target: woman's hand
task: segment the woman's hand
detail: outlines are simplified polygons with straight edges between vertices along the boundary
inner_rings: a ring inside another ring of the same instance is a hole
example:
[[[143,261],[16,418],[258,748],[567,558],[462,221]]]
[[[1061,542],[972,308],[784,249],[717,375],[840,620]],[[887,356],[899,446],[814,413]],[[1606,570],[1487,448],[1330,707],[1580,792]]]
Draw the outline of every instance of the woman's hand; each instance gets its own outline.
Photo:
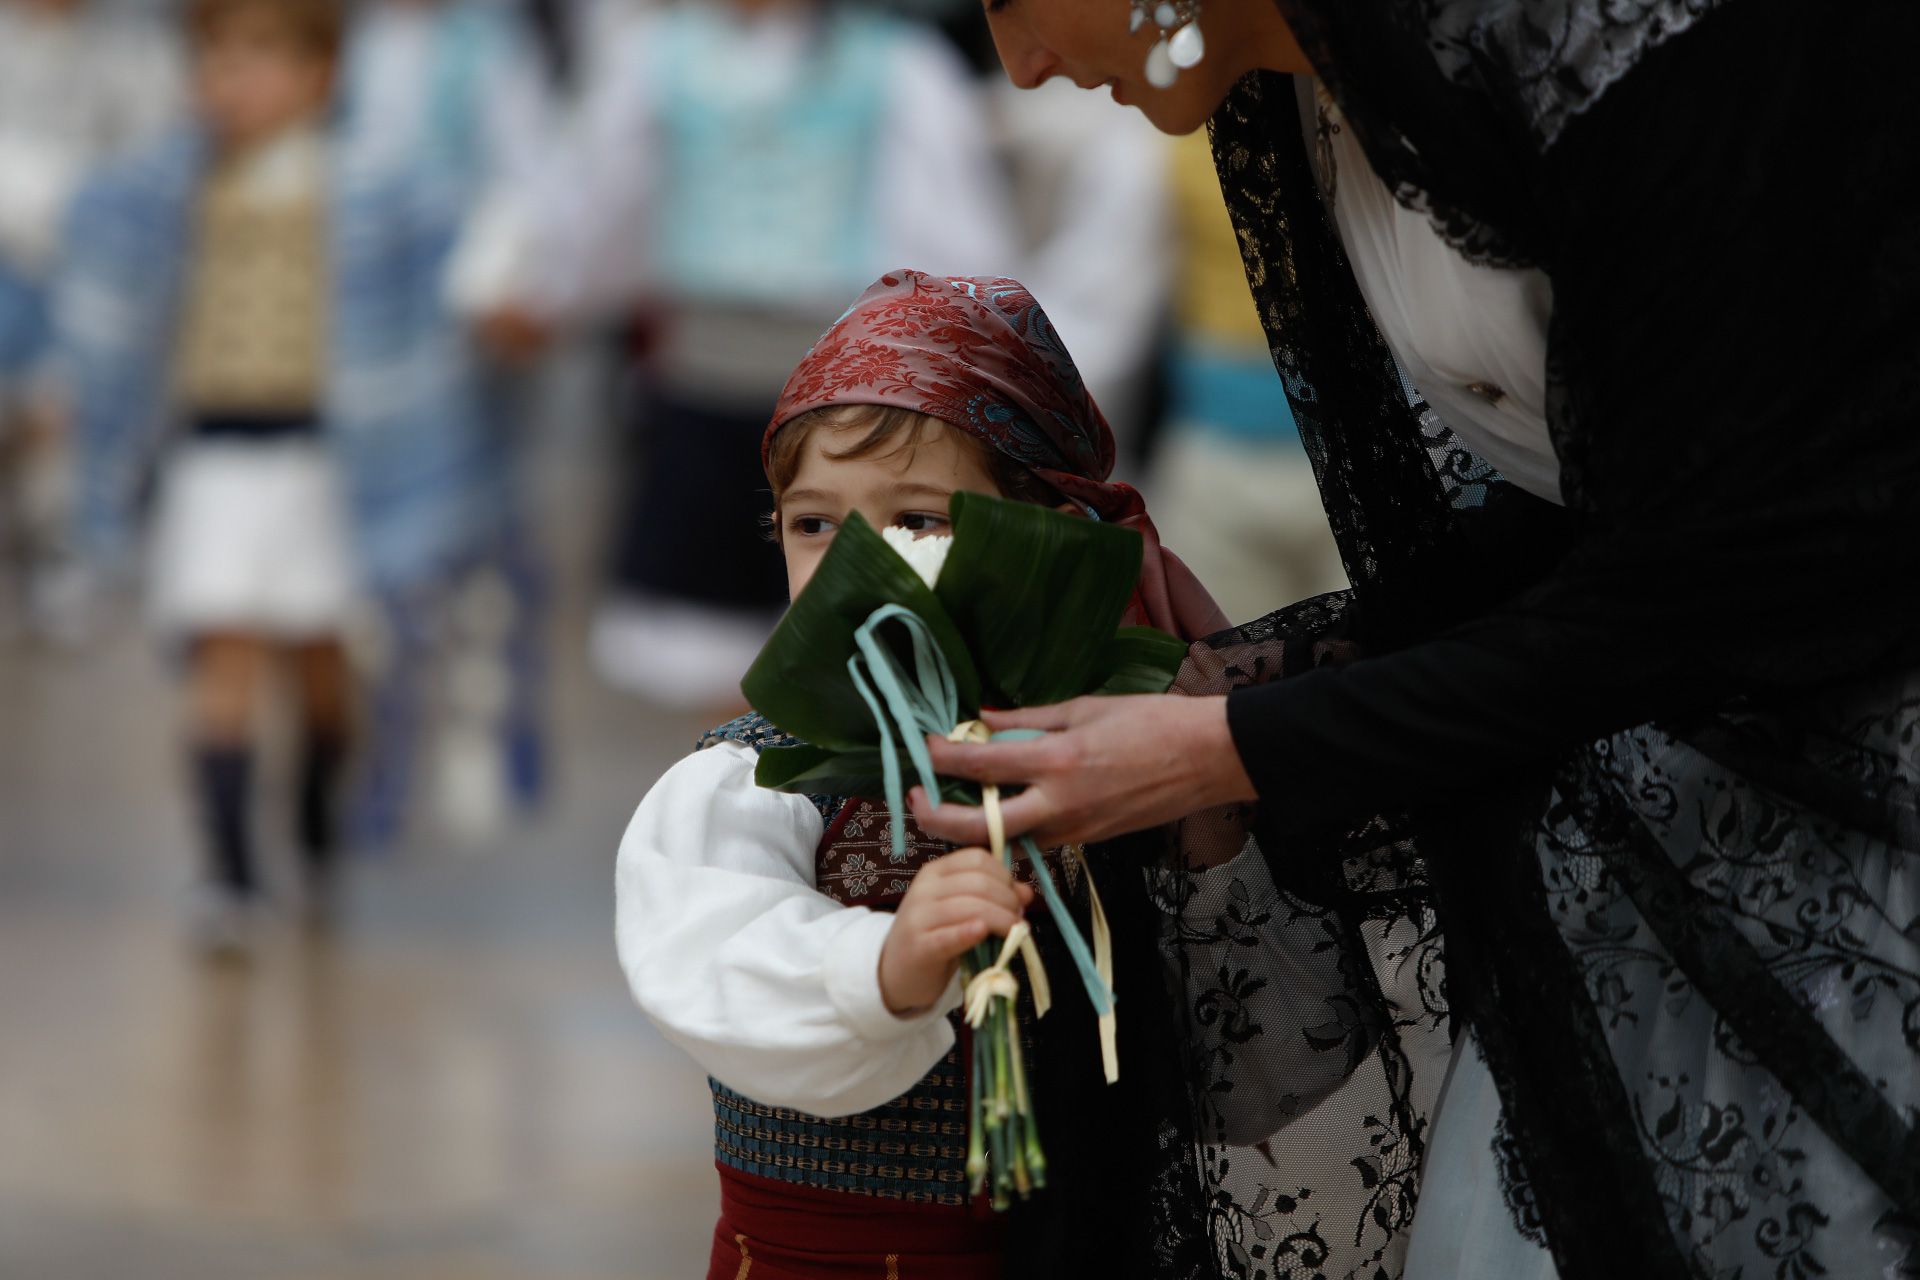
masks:
[[[890,1011],[901,1018],[929,1009],[943,994],[957,969],[960,957],[990,934],[1004,937],[1017,923],[1034,897],[1032,888],[1015,881],[1010,870],[984,848],[956,850],[925,865],[915,875],[897,911],[880,955],[878,976],[882,998]]]
[[[1028,833],[1043,847],[1092,842],[1164,823],[1212,807],[1257,799],[1257,792],[1241,764],[1228,727],[1225,698],[1167,695],[1089,696],[1051,707],[984,713],[982,719],[995,731],[1020,728],[1047,730],[1046,737],[1026,741],[968,744],[929,739],[933,767],[942,775],[1028,788],[1002,805],[1009,838]],[[927,833],[958,843],[983,844],[989,837],[982,809],[948,803],[930,809],[923,788],[914,788],[911,798],[914,817]]]

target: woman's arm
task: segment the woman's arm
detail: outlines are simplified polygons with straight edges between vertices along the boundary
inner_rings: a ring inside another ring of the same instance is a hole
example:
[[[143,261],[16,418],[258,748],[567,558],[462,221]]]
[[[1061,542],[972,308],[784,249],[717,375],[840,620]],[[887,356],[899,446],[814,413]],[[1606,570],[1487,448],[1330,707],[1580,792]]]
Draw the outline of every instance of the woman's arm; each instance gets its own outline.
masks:
[[[475,317],[516,314],[545,326],[585,322],[621,315],[643,291],[649,266],[645,250],[657,146],[653,49],[667,20],[656,13],[622,21],[589,62],[586,89],[542,156],[505,155],[517,181],[480,206],[449,269],[449,300],[458,312]]]
[[[622,842],[616,869],[619,956],[635,998],[661,1030],[719,1080],[761,1102],[827,1116],[856,1113],[888,1102],[916,1084],[950,1047],[954,1034],[944,1014],[958,1003],[957,983],[928,1010],[903,1019],[889,1012],[880,993],[877,965],[894,917],[838,904],[814,889],[814,855],[823,830],[820,815],[806,799],[757,787],[751,750],[723,743],[683,760],[665,775],[641,804]]]

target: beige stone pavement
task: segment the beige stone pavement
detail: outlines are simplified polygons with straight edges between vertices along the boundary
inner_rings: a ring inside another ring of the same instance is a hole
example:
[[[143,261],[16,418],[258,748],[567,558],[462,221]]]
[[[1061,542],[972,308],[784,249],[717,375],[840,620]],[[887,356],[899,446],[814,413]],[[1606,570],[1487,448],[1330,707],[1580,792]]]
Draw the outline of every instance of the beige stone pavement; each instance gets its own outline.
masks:
[[[0,1280],[677,1280],[702,1276],[713,1207],[709,1119],[701,1073],[653,1032],[630,1003],[611,948],[611,864],[620,829],[648,782],[689,745],[698,723],[653,712],[595,687],[574,661],[560,664],[558,790],[546,811],[479,852],[422,847],[354,867],[338,931],[324,938],[278,929],[248,968],[210,966],[182,944],[182,898],[193,868],[192,828],[178,777],[165,666],[147,642],[128,633],[81,657],[0,646]]]

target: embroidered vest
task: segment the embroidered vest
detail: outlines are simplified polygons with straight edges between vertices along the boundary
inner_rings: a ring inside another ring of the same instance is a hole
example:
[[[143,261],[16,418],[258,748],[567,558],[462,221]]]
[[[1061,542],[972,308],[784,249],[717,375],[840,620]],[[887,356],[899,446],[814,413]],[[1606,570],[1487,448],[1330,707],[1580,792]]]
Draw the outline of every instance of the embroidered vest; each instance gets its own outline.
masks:
[[[213,169],[202,189],[195,215],[195,251],[187,268],[187,287],[179,323],[174,371],[175,403],[191,414],[310,414],[321,408],[328,361],[331,279],[327,251],[327,159],[319,141],[284,143],[285,149],[305,143],[297,158],[290,150],[282,157],[287,167],[299,166],[298,188],[282,196],[259,194],[248,174],[226,167]]]
[[[717,1157],[722,1164],[752,1175],[823,1189],[917,1202],[958,1205],[966,1203],[966,1152],[969,1121],[966,1068],[956,1044],[916,1086],[882,1107],[858,1115],[829,1119],[756,1102],[710,1079],[715,1104]],[[811,797],[827,825],[816,853],[816,884],[820,891],[841,904],[887,910],[895,908],[917,870],[949,848],[910,825],[905,859],[894,861],[891,848],[891,819],[882,803],[836,797]],[[735,741],[758,750],[795,743],[755,712],[710,732],[700,747]]]

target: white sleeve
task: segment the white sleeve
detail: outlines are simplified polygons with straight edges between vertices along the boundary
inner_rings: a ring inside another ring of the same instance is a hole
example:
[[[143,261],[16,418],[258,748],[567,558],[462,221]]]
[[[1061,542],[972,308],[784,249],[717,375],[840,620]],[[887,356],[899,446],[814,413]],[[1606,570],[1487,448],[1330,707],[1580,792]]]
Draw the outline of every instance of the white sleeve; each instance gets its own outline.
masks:
[[[945,1013],[959,1004],[958,979],[934,1009],[910,1018],[895,1018],[880,997],[877,965],[893,916],[837,904],[814,888],[815,853],[824,823],[809,800],[756,786],[752,750],[724,743],[686,758],[664,775],[641,803],[620,847],[616,876],[616,934],[621,963],[637,1001],[664,1034],[717,1079],[762,1103],[830,1117],[870,1110],[907,1092],[945,1055],[954,1037]]]
[[[538,160],[558,126],[558,104],[530,36],[515,28],[513,37],[486,71],[481,105],[489,180],[519,183],[532,179]]]
[[[532,241],[541,231],[537,221],[544,215],[538,196],[541,180],[554,175],[562,166],[544,156],[544,147],[561,132],[562,118],[557,101],[547,88],[533,49],[526,40],[515,40],[488,69],[481,102],[486,155],[485,177],[448,260],[445,290],[447,305],[455,314],[473,317],[512,303],[546,314],[554,308],[523,300],[539,288],[533,269],[543,248]]]
[[[590,58],[584,95],[567,118],[558,120],[557,137],[543,155],[529,155],[514,165],[509,181],[496,188],[473,218],[449,269],[448,299],[456,311],[470,316],[511,305],[551,322],[592,321],[616,316],[632,305],[645,285],[648,208],[655,143],[651,45],[660,15],[648,13],[609,33],[608,45]]]
[[[911,267],[939,275],[1020,275],[1019,240],[1006,174],[992,145],[993,132],[980,89],[956,54],[934,35],[914,30],[903,35],[892,64],[885,124],[876,140],[875,190],[882,196],[874,271]]]
[[[29,140],[0,138],[0,226],[0,257],[38,276],[51,268],[59,245],[62,219],[73,192],[86,172],[86,160],[58,147],[36,145]]]
[[[1254,1049],[1216,1056],[1220,1026],[1200,1031],[1209,1060],[1223,1064],[1214,1082],[1232,1086],[1210,1094],[1229,1144],[1244,1146],[1267,1140],[1343,1083],[1367,1056],[1347,1043],[1348,1034],[1365,1035],[1369,1051],[1376,1031],[1351,1025],[1358,981],[1347,971],[1354,958],[1333,914],[1297,909],[1275,884],[1259,844],[1250,837],[1233,860],[1195,873],[1192,896],[1180,908],[1181,932],[1185,939],[1187,997],[1193,1007],[1204,1007],[1235,983],[1260,994],[1263,1035]],[[1378,963],[1378,957],[1363,956],[1359,964]]]
[[[165,130],[177,120],[185,95],[175,43],[140,18],[81,18],[85,26],[78,36],[90,50],[91,69],[74,68],[73,93],[87,95],[76,106],[84,112],[85,127],[48,136],[29,130],[0,138],[0,254],[35,275],[54,266],[69,202],[99,163]]]

